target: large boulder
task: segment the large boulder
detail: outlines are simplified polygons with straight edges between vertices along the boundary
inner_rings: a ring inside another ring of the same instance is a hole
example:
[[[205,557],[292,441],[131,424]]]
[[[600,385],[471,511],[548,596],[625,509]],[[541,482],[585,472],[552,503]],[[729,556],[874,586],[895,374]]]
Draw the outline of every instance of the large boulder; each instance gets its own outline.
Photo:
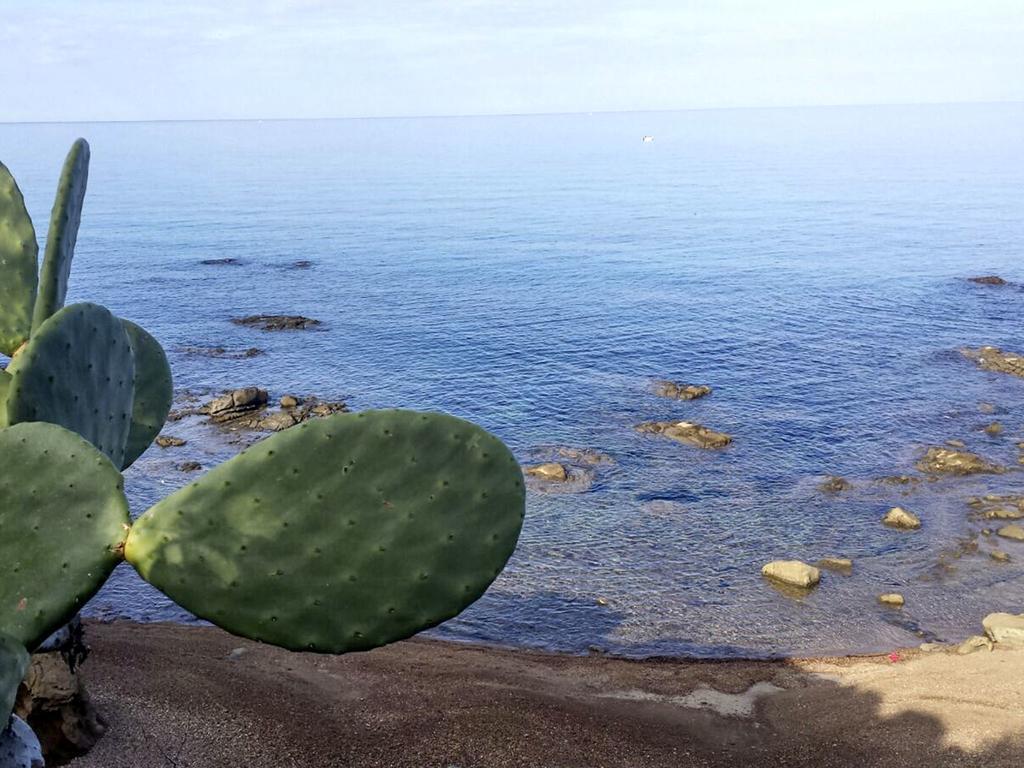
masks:
[[[917,462],[916,467],[923,472],[934,474],[968,475],[982,473],[1002,473],[1004,469],[985,460],[976,454],[963,450],[954,449],[946,447],[931,447],[921,459]]]
[[[1024,648],[1024,614],[1016,615],[1008,613],[992,613],[983,618],[983,626],[986,634],[992,641],[1001,645]]]
[[[790,586],[808,589],[818,584],[820,580],[820,572],[818,568],[797,560],[779,560],[770,562],[763,566],[761,572],[763,576]]]
[[[893,507],[883,516],[882,521],[884,525],[895,528],[905,530],[914,530],[921,527],[921,522],[919,517],[914,513],[899,507]]]
[[[728,435],[695,423],[684,421],[673,422],[666,421],[664,422],[645,422],[636,426],[635,430],[642,433],[658,434],[682,443],[705,449],[720,449],[731,443],[732,438]]]

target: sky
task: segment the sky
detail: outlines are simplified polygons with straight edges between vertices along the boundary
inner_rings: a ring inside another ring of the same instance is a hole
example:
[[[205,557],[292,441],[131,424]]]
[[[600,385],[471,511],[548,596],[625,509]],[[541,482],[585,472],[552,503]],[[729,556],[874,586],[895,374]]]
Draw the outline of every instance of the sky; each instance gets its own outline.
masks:
[[[224,0],[165,2],[142,0],[0,0],[0,47],[6,61],[0,122],[113,120],[291,118],[571,112],[853,104],[1024,101],[1024,0],[435,0]]]

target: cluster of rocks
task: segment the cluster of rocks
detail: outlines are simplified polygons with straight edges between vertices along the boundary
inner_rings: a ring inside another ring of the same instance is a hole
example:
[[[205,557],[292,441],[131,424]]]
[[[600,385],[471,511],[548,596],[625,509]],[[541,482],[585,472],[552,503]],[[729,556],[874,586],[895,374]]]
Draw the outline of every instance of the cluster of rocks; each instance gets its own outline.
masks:
[[[232,318],[231,322],[238,325],[257,328],[268,331],[291,330],[305,329],[321,325],[321,321],[299,315],[264,315],[260,314],[236,318]]]
[[[596,478],[597,469],[602,466],[614,464],[614,460],[606,454],[594,450],[557,446],[537,450],[536,455],[548,460],[524,466],[524,472],[532,487],[543,492],[581,493],[590,490]]]
[[[984,346],[979,348],[965,348],[960,350],[961,354],[968,359],[973,361],[981,368],[985,370],[1004,373],[1024,377],[1024,356],[1015,353],[1005,352],[998,347],[990,346]]]
[[[263,355],[264,351],[256,347],[251,347],[243,349],[229,349],[219,346],[212,347],[194,346],[181,346],[176,349],[183,354],[195,357],[206,357],[218,359],[247,359]]]
[[[281,396],[279,410],[268,409],[269,398],[267,390],[257,387],[245,387],[225,393],[197,409],[197,413],[207,415],[212,423],[237,429],[241,428],[277,432],[313,418],[320,418],[349,410],[344,402],[321,401],[316,398],[301,398],[291,395]]]
[[[654,382],[653,386],[654,392],[657,396],[673,399],[686,401],[700,398],[711,394],[712,390],[710,386],[686,384],[667,380],[659,380]]]

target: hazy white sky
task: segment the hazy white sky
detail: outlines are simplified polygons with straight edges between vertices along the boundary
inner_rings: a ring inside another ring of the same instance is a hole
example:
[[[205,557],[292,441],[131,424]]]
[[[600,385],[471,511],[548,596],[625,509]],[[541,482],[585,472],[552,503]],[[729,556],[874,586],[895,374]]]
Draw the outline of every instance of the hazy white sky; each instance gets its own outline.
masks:
[[[0,121],[173,119],[470,114],[833,104],[1024,100],[1024,0],[387,0],[223,0],[168,2],[141,0],[0,0],[0,50],[4,51],[5,71]]]

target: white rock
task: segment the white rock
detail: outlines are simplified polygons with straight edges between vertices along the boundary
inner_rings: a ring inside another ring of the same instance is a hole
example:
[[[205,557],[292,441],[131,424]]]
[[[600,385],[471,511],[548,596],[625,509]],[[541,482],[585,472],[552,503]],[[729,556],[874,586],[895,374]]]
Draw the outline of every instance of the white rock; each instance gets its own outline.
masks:
[[[797,560],[783,561],[771,561],[763,566],[761,573],[767,577],[783,583],[802,588],[809,588],[815,586],[820,580],[820,573],[819,569]]]
[[[983,626],[987,635],[995,642],[1004,645],[1024,648],[1024,614],[1016,615],[1005,613],[993,613],[986,616],[983,621]]]
[[[883,524],[891,527],[908,530],[917,529],[921,527],[921,522],[917,515],[900,507],[894,507],[889,510],[882,519]]]

